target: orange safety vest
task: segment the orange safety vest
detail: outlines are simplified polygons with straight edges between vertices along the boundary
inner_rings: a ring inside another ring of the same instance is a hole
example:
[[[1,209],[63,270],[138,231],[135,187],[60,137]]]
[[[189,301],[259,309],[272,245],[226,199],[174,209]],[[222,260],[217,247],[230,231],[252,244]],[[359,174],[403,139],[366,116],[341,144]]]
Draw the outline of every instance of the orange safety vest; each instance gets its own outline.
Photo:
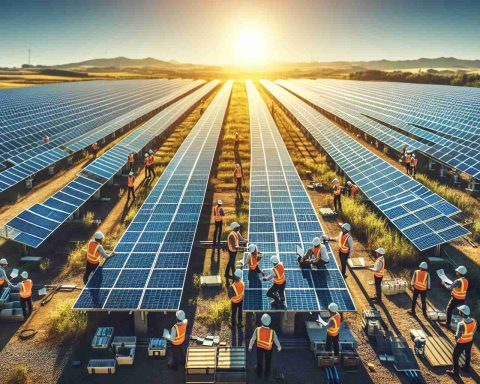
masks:
[[[347,234],[342,234],[339,240],[339,246],[340,252],[345,254],[350,252],[350,248],[348,242],[350,235],[349,233],[345,233]]]
[[[146,165],[149,166],[154,164],[154,156],[152,155],[150,156],[148,156],[146,160]]]
[[[333,188],[334,190],[334,195],[340,195],[341,193],[341,189],[339,184],[335,184]]]
[[[457,287],[452,289],[451,294],[453,297],[459,300],[464,300],[466,299],[466,295],[468,288],[468,284],[469,286],[468,280],[464,277],[460,277],[461,285],[458,289]]]
[[[94,265],[99,264],[100,262],[101,255],[98,249],[101,245],[94,240],[91,240],[88,245],[87,252],[87,262]]]
[[[341,322],[341,317],[339,313],[336,313],[329,318],[328,324],[330,325],[330,322],[333,322],[334,326],[329,328],[326,333],[330,336],[337,336],[339,333]]]
[[[273,267],[274,275],[275,273],[274,280],[274,284],[280,285],[284,283],[285,283],[286,279],[285,274],[285,270],[283,264],[280,263]]]
[[[414,288],[419,291],[426,291],[428,287],[428,272],[423,270],[417,270],[413,273],[415,274],[414,281]]]
[[[418,162],[418,159],[416,158],[414,158],[411,163],[412,163],[411,165],[412,167],[416,167]]]
[[[257,348],[259,348],[267,350],[271,350],[273,346],[273,342],[274,332],[272,329],[264,327],[257,327],[256,331],[257,333]]]
[[[232,287],[236,295],[231,298],[231,302],[237,304],[243,301],[244,295],[244,291],[245,285],[243,281],[237,281],[232,284]]]
[[[242,178],[243,175],[241,167],[235,169],[235,174],[236,178]]]
[[[374,272],[374,276],[380,278],[384,277],[384,273],[385,265],[384,257],[382,256],[381,256],[376,259],[376,263],[375,264],[380,261],[382,266],[380,270],[381,271]]]
[[[228,246],[229,251],[234,252],[236,252],[239,245],[239,239],[238,234],[234,231],[232,231],[228,236],[227,240]],[[230,240],[231,236],[235,237],[234,238],[234,243],[236,248],[233,248]]]
[[[355,197],[359,191],[359,187],[356,185],[352,185],[351,188],[351,194],[354,199]]]
[[[405,159],[405,161],[408,165],[411,161],[411,156],[412,155],[408,154]]]
[[[32,295],[32,287],[33,285],[32,280],[28,279],[20,283],[20,297],[26,299],[31,297]]]
[[[457,341],[457,343],[468,343],[472,341],[473,341],[473,336],[476,330],[477,326],[477,322],[473,318],[473,321],[469,323],[464,322],[466,321],[461,321],[458,326],[463,325],[464,327],[463,333]]]
[[[175,324],[176,335],[175,339],[170,342],[174,345],[182,345],[184,342],[186,338],[187,321],[186,321],[181,324],[182,325]]]
[[[131,163],[133,163],[134,162],[134,158],[133,154],[129,154],[128,158],[128,162]]]
[[[214,208],[214,218],[215,222],[222,222],[223,220],[223,218],[220,213],[221,213],[221,208],[223,208],[219,205],[216,205]]]
[[[0,287],[2,287],[5,283],[5,279],[4,278],[0,278]]]
[[[133,188],[134,186],[135,177],[133,176],[128,176],[128,187]]]
[[[98,150],[98,145],[95,143],[92,144],[92,149],[94,150]]]
[[[256,270],[256,269],[258,265],[258,260],[256,254],[252,253],[250,253],[248,262],[249,264],[249,269],[253,271]]]
[[[312,249],[312,253],[315,257],[315,260],[319,260],[320,258],[319,256],[321,248],[320,246],[316,247],[313,247]]]

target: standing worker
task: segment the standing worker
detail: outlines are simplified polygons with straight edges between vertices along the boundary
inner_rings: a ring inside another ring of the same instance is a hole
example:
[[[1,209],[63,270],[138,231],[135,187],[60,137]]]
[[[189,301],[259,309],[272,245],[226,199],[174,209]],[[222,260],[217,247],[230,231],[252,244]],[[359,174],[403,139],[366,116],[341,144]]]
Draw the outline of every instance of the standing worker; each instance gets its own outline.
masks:
[[[373,267],[369,269],[374,272],[374,276],[376,295],[375,300],[382,302],[382,286],[381,286],[384,275],[385,267],[385,252],[384,248],[378,248],[375,252],[377,258]]]
[[[354,184],[349,181],[347,184],[350,183],[349,188],[350,191],[349,196],[355,199],[359,191],[359,187],[355,184]]]
[[[7,259],[3,258],[1,259],[0,260],[0,294],[1,294],[4,288],[10,287],[10,288],[15,286],[10,282],[10,281],[7,276],[5,269],[8,265]]]
[[[221,241],[223,222],[223,218],[225,215],[223,207],[223,201],[218,199],[217,204],[214,208],[214,215],[215,227],[213,235],[213,248],[215,248],[217,242],[219,247],[220,247]]]
[[[99,146],[98,146],[97,142],[94,142],[91,146],[92,151],[94,158],[96,158],[99,150]]]
[[[402,146],[401,153],[401,157],[404,157],[406,153],[407,145],[404,143]]]
[[[131,193],[134,201],[136,199],[135,190],[135,184],[134,186],[135,181],[135,177],[133,173],[134,172],[130,172],[128,176],[127,184],[128,188],[127,202],[130,198]]]
[[[451,291],[451,298],[448,304],[447,309],[447,314],[446,327],[450,328],[453,310],[461,305],[463,305],[466,299],[469,283],[466,277],[467,270],[465,266],[460,266],[455,270],[457,279],[450,284],[447,283],[442,280],[442,284]]]
[[[341,231],[337,237],[331,238],[324,236],[324,240],[331,241],[338,241],[339,245],[339,256],[341,263],[341,272],[343,277],[347,279],[346,272],[348,258],[352,256],[353,250],[353,239],[350,233],[351,231],[351,227],[349,223],[345,223],[341,225]]]
[[[339,356],[339,335],[341,323],[341,316],[338,310],[338,305],[333,302],[328,305],[328,308],[330,315],[327,325],[327,336],[325,348],[326,352],[330,352],[333,348],[335,356]]]
[[[335,213],[339,213],[341,210],[341,189],[339,181],[336,177],[332,182],[333,184],[333,191],[334,197],[333,201],[334,205],[334,209]]]
[[[247,263],[249,267],[249,272],[252,273],[258,273],[263,275],[261,276],[265,276],[265,273],[260,269],[259,264],[260,261],[262,257],[262,253],[258,250],[258,248],[255,244],[251,243],[253,244],[249,244],[248,249],[249,254],[248,256]]]
[[[321,243],[321,239],[319,237],[315,237],[312,241],[312,247],[306,252],[304,256],[298,256],[297,260],[301,267],[308,267],[310,264],[318,268],[322,265],[328,263],[329,259],[327,251],[325,245]]]
[[[411,283],[413,290],[412,307],[410,313],[414,316],[416,316],[416,304],[419,294],[421,298],[422,310],[424,316],[427,317],[427,306],[426,302],[427,296],[427,291],[431,289],[430,275],[427,270],[428,270],[428,265],[426,262],[422,262],[419,266],[419,270],[414,271],[411,281]]]
[[[263,369],[263,362],[265,359],[265,365],[264,376],[268,377],[270,373],[273,348],[273,343],[277,347],[277,351],[281,352],[281,346],[277,336],[276,332],[269,327],[271,323],[271,317],[267,314],[263,314],[261,320],[262,326],[256,328],[250,341],[248,350],[251,352],[256,341],[257,365],[257,375],[261,377]]]
[[[237,253],[240,247],[240,241],[244,242],[244,240],[240,232],[240,225],[236,222],[232,222],[230,226],[231,230],[227,238],[227,244],[229,256],[228,262],[226,266],[225,273],[226,285],[228,286],[233,275],[235,270],[235,265]]]
[[[171,329],[168,339],[171,343],[172,355],[167,367],[177,370],[179,364],[183,365],[185,361],[185,350],[184,346],[185,344],[188,321],[185,317],[185,313],[182,309],[176,312],[176,316],[177,322]]]
[[[149,156],[148,153],[145,153],[144,158],[144,165],[145,179],[146,179],[150,178],[148,176],[148,160]]]
[[[49,138],[50,137],[46,136],[44,138],[44,144],[46,144],[44,145],[49,144]]]
[[[406,157],[405,155],[405,160],[406,172],[409,176],[410,175],[411,169],[411,158],[412,156],[410,152],[407,152]]]
[[[273,279],[273,284],[269,289],[266,294],[267,297],[272,298],[271,305],[275,306],[284,304],[285,300],[285,296],[286,278],[284,265],[279,260],[278,256],[273,256],[269,259],[273,265],[272,272],[267,276],[263,276],[263,281],[268,281]]]
[[[240,269],[236,269],[234,275],[234,280],[232,284],[228,290],[228,295],[231,301],[231,319],[232,329],[234,329],[237,325],[240,329],[242,326],[242,309],[244,296],[245,284],[242,280],[242,272]]]
[[[133,171],[134,161],[134,153],[132,152],[131,151],[128,157],[128,162],[129,172],[132,172]]]
[[[241,193],[242,191],[242,186],[243,172],[242,168],[240,164],[236,164],[234,175],[236,182],[236,186],[235,191]]]
[[[453,370],[447,370],[446,372],[455,376],[459,376],[459,359],[463,352],[465,352],[465,362],[462,369],[468,373],[470,369],[471,353],[474,335],[477,329],[477,321],[470,317],[470,308],[466,305],[460,305],[458,308],[462,320],[458,324],[456,335],[455,334],[456,344],[453,353]]]
[[[25,271],[21,273],[23,281],[18,284],[20,297],[20,301],[21,307],[23,314],[25,320],[30,316],[33,310],[32,299],[32,289],[33,285],[32,280],[27,277],[29,277],[28,273]],[[27,311],[27,306],[28,308],[28,314]]]
[[[105,252],[102,244],[104,237],[103,232],[96,232],[94,239],[89,242],[87,248],[87,254],[86,269],[83,277],[83,281],[85,285],[87,284],[90,274],[96,270],[100,263],[101,256],[106,259],[114,255],[114,251],[109,255]]]
[[[413,154],[412,153],[411,162],[411,174],[415,179],[416,175],[416,169],[418,162],[418,158]]]
[[[152,150],[150,149],[148,152],[147,162],[148,178],[155,178],[156,176],[155,172],[154,171],[154,154]]]

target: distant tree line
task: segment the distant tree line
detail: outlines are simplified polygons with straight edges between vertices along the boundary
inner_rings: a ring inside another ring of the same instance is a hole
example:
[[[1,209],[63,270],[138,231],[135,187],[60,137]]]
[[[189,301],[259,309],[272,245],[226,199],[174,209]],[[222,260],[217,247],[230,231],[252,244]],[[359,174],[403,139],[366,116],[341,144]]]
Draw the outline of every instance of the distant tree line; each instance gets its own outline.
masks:
[[[449,85],[475,87],[480,87],[480,74],[470,73],[466,73],[462,71],[455,72],[451,71],[442,71],[442,72],[432,69],[425,71],[420,71],[416,73],[400,71],[395,71],[389,72],[377,70],[371,70],[359,71],[351,73],[347,76],[351,80],[378,81],[405,82],[408,83],[434,84]],[[443,74],[444,72],[448,72],[448,74]]]

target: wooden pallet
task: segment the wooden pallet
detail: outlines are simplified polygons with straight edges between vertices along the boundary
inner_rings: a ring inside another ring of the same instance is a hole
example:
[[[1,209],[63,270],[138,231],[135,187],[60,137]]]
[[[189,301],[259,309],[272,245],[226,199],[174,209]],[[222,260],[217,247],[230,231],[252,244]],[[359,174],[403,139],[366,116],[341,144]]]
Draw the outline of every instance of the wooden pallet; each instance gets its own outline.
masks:
[[[454,346],[444,337],[433,336],[429,336],[425,339],[427,339],[425,349],[425,357],[430,364],[434,367],[447,366],[452,366],[453,364],[452,355],[453,357],[453,350]],[[460,358],[460,363],[463,364],[464,360],[463,354]]]

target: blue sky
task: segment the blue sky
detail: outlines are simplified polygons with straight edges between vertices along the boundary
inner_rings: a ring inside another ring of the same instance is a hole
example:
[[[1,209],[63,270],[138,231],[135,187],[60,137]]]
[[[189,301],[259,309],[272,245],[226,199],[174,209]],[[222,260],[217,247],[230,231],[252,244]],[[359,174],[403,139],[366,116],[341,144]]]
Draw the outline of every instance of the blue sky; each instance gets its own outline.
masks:
[[[183,62],[218,64],[236,64],[235,50],[239,32],[245,28],[253,28],[263,39],[262,49],[265,61],[327,61],[344,60],[411,59],[422,57],[452,56],[467,59],[480,59],[480,1],[369,1],[365,0],[279,1],[164,1],[144,0],[138,1],[108,0],[22,1],[0,0],[0,66],[18,66],[27,61],[27,49],[32,48],[32,63],[49,65],[87,60],[91,58],[125,56],[134,58],[151,57],[168,60],[174,59]]]

